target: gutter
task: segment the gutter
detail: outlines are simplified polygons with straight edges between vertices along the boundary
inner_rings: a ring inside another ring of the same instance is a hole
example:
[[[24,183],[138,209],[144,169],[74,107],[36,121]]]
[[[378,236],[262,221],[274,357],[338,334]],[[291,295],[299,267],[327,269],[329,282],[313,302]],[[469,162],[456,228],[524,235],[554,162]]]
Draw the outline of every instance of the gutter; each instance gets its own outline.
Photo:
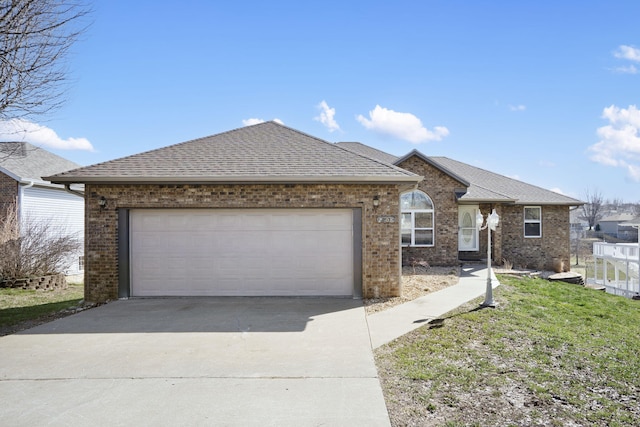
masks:
[[[64,184],[64,187],[66,191],[70,193],[78,196],[83,198],[85,197],[85,193],[80,191],[74,190],[70,188],[71,184]]]
[[[114,185],[123,184],[227,184],[324,184],[328,183],[343,184],[416,184],[423,180],[423,177],[416,175],[390,176],[283,176],[208,176],[180,177],[136,177],[126,176],[73,178],[75,177],[43,177],[53,183],[66,185],[75,183],[94,184],[110,184]]]

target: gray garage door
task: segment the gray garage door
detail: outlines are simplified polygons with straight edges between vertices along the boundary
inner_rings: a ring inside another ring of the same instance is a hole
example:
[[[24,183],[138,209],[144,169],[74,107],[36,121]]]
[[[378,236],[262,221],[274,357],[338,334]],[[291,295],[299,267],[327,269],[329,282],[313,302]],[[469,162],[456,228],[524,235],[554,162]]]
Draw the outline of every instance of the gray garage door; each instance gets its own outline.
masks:
[[[245,209],[241,210],[185,209],[142,209],[130,211],[131,296],[273,296],[352,295],[354,283],[354,249],[352,209]]]

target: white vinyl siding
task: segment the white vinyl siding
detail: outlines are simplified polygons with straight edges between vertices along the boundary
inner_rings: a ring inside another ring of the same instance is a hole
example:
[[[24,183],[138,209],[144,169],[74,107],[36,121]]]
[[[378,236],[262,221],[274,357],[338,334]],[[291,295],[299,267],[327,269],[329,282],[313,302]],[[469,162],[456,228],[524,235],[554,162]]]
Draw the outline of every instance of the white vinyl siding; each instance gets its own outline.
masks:
[[[21,186],[20,207],[20,215],[21,221],[27,221],[43,222],[49,225],[52,235],[71,235],[84,242],[84,199],[61,189],[35,186],[26,188]],[[78,274],[82,272],[80,258],[83,254],[83,247],[78,252],[70,257],[63,272],[67,274]]]
[[[524,238],[538,238],[542,237],[542,212],[541,207],[537,206],[528,206],[524,208]]]

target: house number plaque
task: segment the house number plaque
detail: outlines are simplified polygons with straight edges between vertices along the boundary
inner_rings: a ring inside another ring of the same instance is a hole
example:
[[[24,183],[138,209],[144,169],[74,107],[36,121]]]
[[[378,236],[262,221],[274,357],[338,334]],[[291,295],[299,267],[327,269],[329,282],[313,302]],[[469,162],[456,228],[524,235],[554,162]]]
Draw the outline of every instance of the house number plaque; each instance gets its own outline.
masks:
[[[396,223],[396,216],[390,215],[386,215],[382,216],[378,216],[377,218],[377,222],[380,223]]]

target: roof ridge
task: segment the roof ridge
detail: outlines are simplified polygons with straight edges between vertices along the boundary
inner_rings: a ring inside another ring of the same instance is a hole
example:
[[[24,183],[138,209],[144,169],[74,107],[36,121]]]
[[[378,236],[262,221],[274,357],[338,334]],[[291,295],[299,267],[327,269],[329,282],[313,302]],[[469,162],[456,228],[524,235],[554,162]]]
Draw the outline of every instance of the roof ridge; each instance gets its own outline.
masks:
[[[326,182],[418,182],[422,177],[394,165],[385,159],[380,160],[342,148],[328,141],[273,121],[234,129],[161,147],[99,163],[64,174],[58,174],[51,177],[59,181],[69,182],[74,179],[84,182],[99,182],[131,180],[138,182],[179,182],[248,182],[252,180],[263,182]]]
[[[518,200],[513,198],[513,197],[503,193],[503,192],[488,188],[484,186],[474,183],[473,186],[481,188],[490,192],[493,193],[500,195],[506,198],[507,199],[516,201]]]
[[[399,172],[407,174],[407,176],[420,176],[405,169],[399,167],[395,165],[387,163],[377,159],[370,157],[358,152],[352,151],[335,143],[333,144],[329,143],[333,146],[350,153],[375,162],[384,166],[389,167]],[[359,143],[365,146],[367,144]],[[372,148],[374,147],[369,147]],[[381,151],[383,150],[378,150]]]
[[[264,122],[253,126],[257,126],[261,124],[272,123],[278,126],[285,128],[302,135],[317,140],[317,141],[342,150],[354,155],[373,161],[377,163],[386,167],[390,167],[391,169],[405,174],[408,176],[418,176],[417,174],[379,160],[347,149],[336,144],[312,135],[308,134],[297,129],[292,128],[274,121]]]
[[[574,198],[554,191],[549,189],[544,188],[538,185],[533,184],[495,172],[489,170],[481,167],[476,166],[453,159],[446,156],[434,156],[434,158],[440,158],[466,166],[489,174],[521,184],[526,186],[531,187],[547,192],[553,193],[561,197],[581,202],[580,200]],[[510,196],[507,196],[501,192],[482,186],[474,182],[473,185],[498,194],[504,195],[512,200],[514,198]]]
[[[405,155],[397,158],[396,164],[402,163],[413,156],[417,156],[427,163],[436,168],[441,170],[443,172],[459,182],[466,186],[472,185],[470,181],[451,170],[447,167],[439,163],[431,156],[427,156],[415,148]]]
[[[216,136],[224,135],[228,133],[240,130],[247,127],[256,126],[266,123],[271,123],[269,122],[263,122],[254,125],[237,127],[231,130],[221,132],[176,143],[170,144],[166,146],[157,147],[152,149],[112,159],[100,162],[86,166],[87,168],[91,168],[95,167],[114,161],[118,161],[127,159],[139,156],[174,147],[196,142],[202,140]],[[72,172],[78,169],[85,168],[82,166],[66,172],[64,173]]]

